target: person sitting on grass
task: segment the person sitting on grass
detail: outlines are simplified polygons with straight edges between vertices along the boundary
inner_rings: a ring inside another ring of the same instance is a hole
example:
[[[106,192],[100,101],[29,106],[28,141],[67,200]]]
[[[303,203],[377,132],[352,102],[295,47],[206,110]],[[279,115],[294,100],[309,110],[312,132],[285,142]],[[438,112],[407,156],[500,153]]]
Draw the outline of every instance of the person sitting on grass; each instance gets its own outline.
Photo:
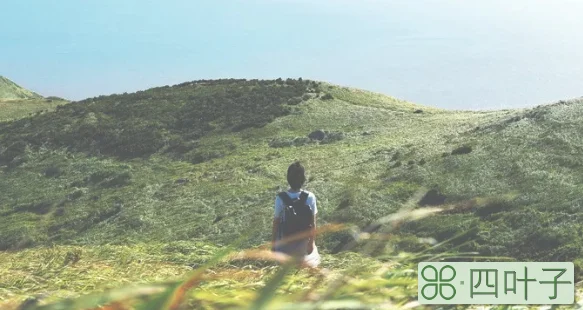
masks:
[[[314,194],[302,188],[306,180],[304,168],[299,161],[295,161],[287,170],[287,178],[290,188],[286,192],[282,192],[277,195],[275,201],[275,211],[273,223],[272,238],[272,251],[278,252],[302,259],[305,264],[312,267],[318,266],[320,262],[320,257],[315,243],[316,229],[316,217],[317,211],[316,198]]]

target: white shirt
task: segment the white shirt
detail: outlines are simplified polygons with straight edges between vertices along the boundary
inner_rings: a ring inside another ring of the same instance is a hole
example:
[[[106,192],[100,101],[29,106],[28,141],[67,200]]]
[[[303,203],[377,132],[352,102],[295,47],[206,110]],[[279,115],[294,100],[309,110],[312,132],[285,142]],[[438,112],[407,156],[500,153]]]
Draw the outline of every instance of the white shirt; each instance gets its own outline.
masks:
[[[318,212],[317,207],[316,198],[314,194],[308,191],[302,190],[308,194],[308,199],[307,197],[306,203],[312,211],[315,216]],[[283,211],[285,206],[283,202],[279,196],[276,196],[275,205],[275,209],[274,218],[281,218],[284,216]],[[300,194],[301,194],[301,190],[297,192],[292,192],[289,190],[285,193],[287,193],[289,197],[293,200],[299,198]]]
[[[281,225],[279,230],[277,233],[275,249],[279,251],[286,253],[293,252],[300,250],[299,251],[305,251],[307,247],[306,241],[302,241],[298,243],[287,244],[283,245],[278,244],[282,237]],[[304,256],[304,262],[308,265],[312,267],[317,267],[320,263],[321,259],[316,246],[314,245],[313,252]],[[275,202],[275,212],[274,217],[277,219],[283,220],[284,214],[284,204],[282,200],[277,195]],[[310,208],[315,216],[318,212],[317,209],[316,198],[314,194],[308,191],[304,190],[308,195],[306,203]],[[289,189],[286,193],[292,200],[297,199],[300,195],[302,191],[294,192],[290,192]]]

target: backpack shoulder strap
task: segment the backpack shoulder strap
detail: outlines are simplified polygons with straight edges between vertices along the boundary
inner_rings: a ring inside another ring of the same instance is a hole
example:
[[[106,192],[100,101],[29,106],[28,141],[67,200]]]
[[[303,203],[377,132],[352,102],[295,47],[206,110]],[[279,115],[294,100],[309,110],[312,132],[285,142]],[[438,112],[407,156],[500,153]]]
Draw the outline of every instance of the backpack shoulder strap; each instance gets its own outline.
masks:
[[[280,192],[278,195],[282,201],[283,201],[286,206],[290,206],[293,205],[293,201],[292,200],[286,192]]]
[[[309,196],[307,192],[303,191],[302,191],[300,195],[300,199],[303,204],[306,204],[308,197]]]

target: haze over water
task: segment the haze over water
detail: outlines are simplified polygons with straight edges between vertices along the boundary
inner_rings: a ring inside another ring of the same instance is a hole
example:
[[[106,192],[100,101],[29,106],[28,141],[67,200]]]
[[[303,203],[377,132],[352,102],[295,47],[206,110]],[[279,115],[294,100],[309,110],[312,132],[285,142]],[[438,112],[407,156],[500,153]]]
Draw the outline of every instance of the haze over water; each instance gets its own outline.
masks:
[[[199,79],[222,78],[253,78],[302,77],[375,91],[422,104],[451,109],[491,109],[533,106],[583,95],[583,1],[575,0],[410,0],[406,1],[378,0],[232,0],[177,0],[159,1],[125,0],[58,1],[22,0],[3,4],[0,26],[0,74],[44,95],[54,95],[77,99],[112,93],[130,92],[151,87]]]

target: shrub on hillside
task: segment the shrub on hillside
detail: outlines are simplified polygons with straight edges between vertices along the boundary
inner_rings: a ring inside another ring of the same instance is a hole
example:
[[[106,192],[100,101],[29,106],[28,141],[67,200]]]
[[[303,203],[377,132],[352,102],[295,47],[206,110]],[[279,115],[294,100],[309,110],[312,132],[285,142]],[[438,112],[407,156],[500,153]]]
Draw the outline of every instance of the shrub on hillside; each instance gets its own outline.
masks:
[[[53,166],[51,166],[44,170],[44,175],[49,178],[58,177],[60,174],[61,176],[61,171],[59,167]]]
[[[331,100],[335,98],[331,95],[331,94],[327,93],[320,98],[323,100]]]
[[[18,250],[27,248],[32,246],[35,244],[34,240],[23,231],[18,231],[10,235],[4,236],[0,240],[0,251],[13,250]]]
[[[76,200],[82,196],[83,196],[84,192],[83,190],[79,189],[76,190],[68,195],[67,198],[67,199],[72,200]]]
[[[491,215],[497,213],[510,210],[512,206],[512,201],[503,197],[493,197],[491,198],[481,199],[477,199],[477,205],[475,208],[475,214],[483,218]]]
[[[464,145],[455,149],[451,152],[451,155],[459,155],[468,154],[472,152],[472,147],[468,145]]]
[[[42,201],[35,203],[25,204],[17,206],[14,210],[16,212],[28,212],[40,215],[46,214],[51,211],[52,203],[49,201]]]
[[[60,97],[54,96],[49,96],[44,99],[55,101],[66,101],[66,99]]]
[[[432,206],[441,205],[445,203],[447,197],[441,193],[438,189],[431,189],[426,193],[418,203],[421,206]]]

